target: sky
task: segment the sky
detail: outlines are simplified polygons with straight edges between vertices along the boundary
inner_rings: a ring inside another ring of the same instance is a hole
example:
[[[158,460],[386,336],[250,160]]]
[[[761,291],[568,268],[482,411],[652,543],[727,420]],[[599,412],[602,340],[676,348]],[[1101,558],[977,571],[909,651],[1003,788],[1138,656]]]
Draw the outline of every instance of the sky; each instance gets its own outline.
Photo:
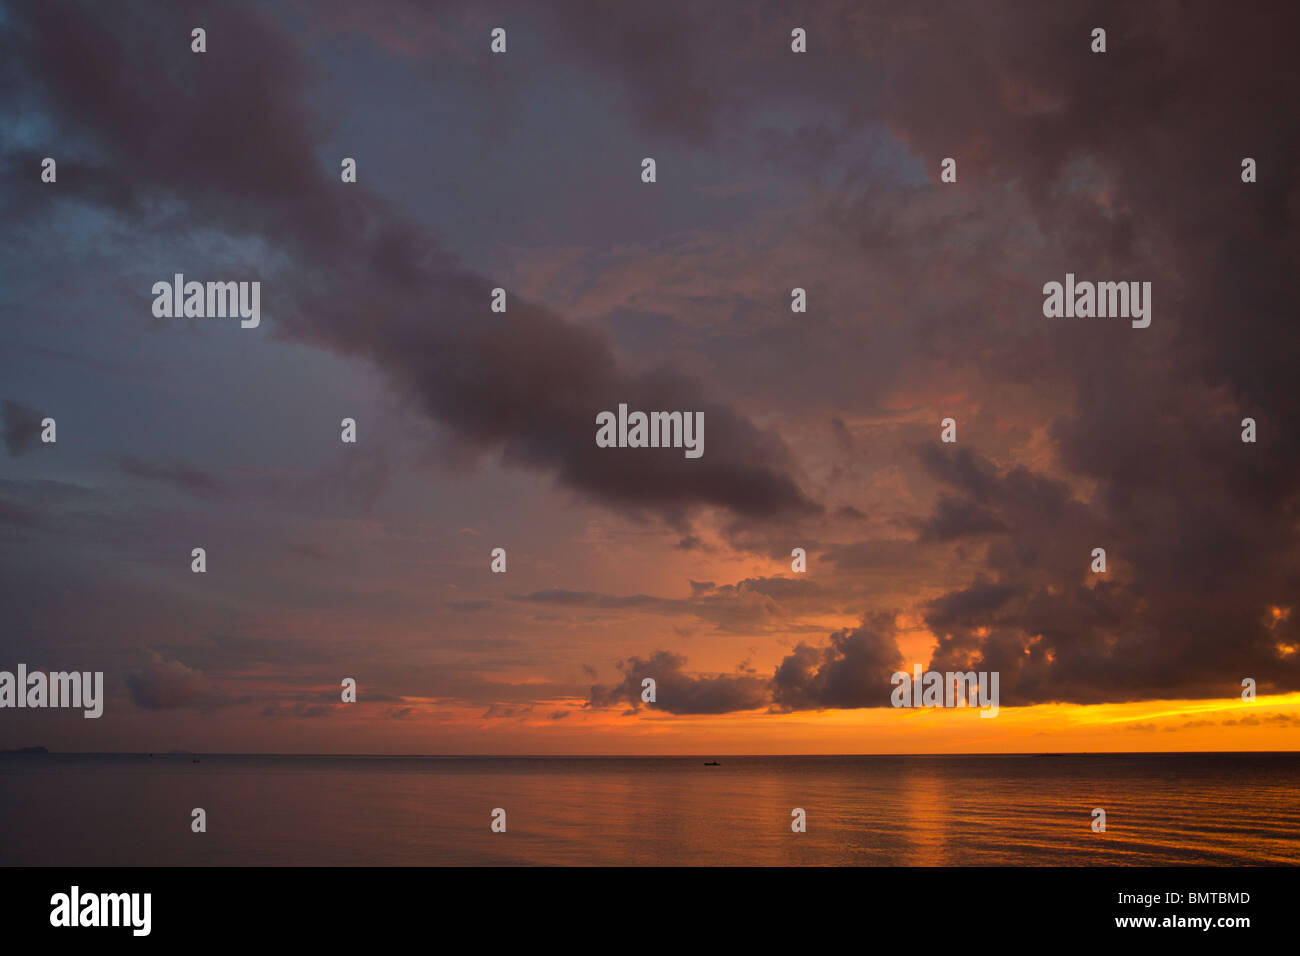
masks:
[[[0,2],[0,669],[103,671],[107,698],[101,719],[61,710],[0,710],[0,746],[80,751],[669,754],[1292,750],[1300,739],[1300,400],[1294,284],[1300,259],[1300,74],[1291,49],[1300,14],[1282,4],[780,3],[69,3]],[[998,672],[1000,711],[890,707],[892,672],[913,669]],[[705,451],[597,447],[596,414],[628,409],[703,411]],[[1082,281],[1151,282],[1151,320],[1045,317],[1043,286],[1070,273]],[[262,321],[154,316],[154,282],[260,281]]]

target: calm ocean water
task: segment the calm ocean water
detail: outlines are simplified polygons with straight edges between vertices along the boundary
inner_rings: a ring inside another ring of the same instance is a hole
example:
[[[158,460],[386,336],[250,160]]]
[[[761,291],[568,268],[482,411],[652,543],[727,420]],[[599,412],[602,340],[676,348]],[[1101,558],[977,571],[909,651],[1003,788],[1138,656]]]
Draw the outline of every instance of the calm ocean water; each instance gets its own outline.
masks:
[[[1141,755],[834,757],[725,757],[717,767],[704,766],[704,758],[463,758],[198,755],[170,756],[0,756],[0,865],[499,865],[503,864],[684,865],[989,865],[1300,864],[1300,754]],[[490,833],[490,815],[497,806],[507,810],[507,834]],[[208,833],[190,833],[190,810],[207,810]],[[1091,810],[1099,805],[1107,812],[1107,833],[1091,832]],[[793,807],[807,810],[807,833],[790,832]]]

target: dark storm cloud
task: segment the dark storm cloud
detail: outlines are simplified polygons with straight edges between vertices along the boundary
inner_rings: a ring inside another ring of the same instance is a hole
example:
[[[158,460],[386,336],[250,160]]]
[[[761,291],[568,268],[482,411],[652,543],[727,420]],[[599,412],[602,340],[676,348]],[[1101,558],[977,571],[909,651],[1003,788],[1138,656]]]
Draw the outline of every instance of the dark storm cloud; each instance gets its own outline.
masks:
[[[3,439],[8,453],[14,457],[20,456],[36,445],[42,429],[41,423],[44,417],[38,410],[22,402],[6,399],[0,407],[0,422],[3,426]]]
[[[889,705],[892,674],[904,667],[896,640],[891,615],[879,613],[856,627],[832,633],[824,646],[801,643],[776,667],[772,677],[761,677],[747,666],[730,675],[692,675],[684,670],[687,658],[662,649],[646,659],[635,658],[618,663],[624,677],[619,684],[592,686],[588,703],[594,707],[627,705],[633,710],[644,708],[682,714],[715,714],[764,708],[778,712],[879,707]],[[651,705],[642,704],[642,680],[648,677],[656,680],[656,701]]]
[[[1,37],[10,80],[2,85],[10,110],[18,104],[42,106],[63,142],[90,144],[60,165],[60,193],[107,205],[140,227],[154,224],[146,213],[159,200],[180,201],[190,219],[234,236],[258,236],[294,258],[292,290],[268,279],[265,309],[288,335],[375,362],[410,400],[472,449],[499,451],[505,463],[550,472],[570,488],[603,502],[685,524],[692,509],[710,505],[750,518],[817,513],[821,508],[801,491],[790,455],[775,433],[759,429],[729,405],[707,395],[699,382],[666,369],[632,375],[620,370],[609,343],[598,333],[566,322],[550,311],[513,298],[503,316],[487,311],[494,282],[460,267],[435,239],[360,186],[345,186],[317,160],[318,141],[304,101],[310,75],[299,53],[268,14],[239,6],[205,10],[209,51],[197,56],[188,49],[193,13],[157,5],[52,3],[17,7]],[[698,461],[649,449],[612,452],[595,446],[595,415],[622,402],[634,409],[691,409],[705,412],[707,453]]]
[[[969,587],[962,590],[950,592],[930,602],[928,606],[927,622],[933,627],[943,628],[955,622],[976,623],[1002,606],[1016,593],[1013,588],[992,583],[980,577]]]
[[[895,639],[892,618],[885,613],[863,622],[861,626],[832,633],[828,645],[816,648],[802,643],[777,666],[772,682],[772,702],[775,709],[784,711],[837,708],[845,709],[884,706],[890,702],[891,674],[903,669],[903,660]]]
[[[866,570],[893,571],[916,565],[917,557],[915,543],[905,539],[871,539],[828,545],[822,555],[822,559],[833,566],[837,572],[853,572]]]
[[[1006,530],[1000,520],[992,513],[974,502],[942,495],[933,514],[917,524],[918,538],[921,542],[939,542],[950,541],[970,536],[991,533]]]
[[[146,665],[128,673],[125,678],[130,697],[137,706],[147,710],[170,710],[185,707],[213,705],[223,702],[222,695],[201,671],[195,670],[176,660],[168,660],[155,653]]]
[[[925,57],[899,63],[898,78],[916,94],[889,105],[889,120],[921,156],[983,156],[969,167],[979,181],[1014,181],[1034,201],[1041,228],[1062,239],[1065,268],[1155,279],[1155,316],[1150,336],[1116,336],[1090,327],[1057,337],[986,338],[978,344],[991,372],[1024,375],[1026,362],[1038,367],[1042,390],[1066,388],[1076,402],[1050,429],[1064,468],[1096,486],[1087,503],[1072,499],[1067,484],[958,453],[942,462],[935,446],[925,452],[930,469],[1009,531],[988,540],[985,565],[1003,602],[993,613],[976,601],[966,616],[952,612],[973,586],[932,607],[931,624],[942,638],[935,668],[963,661],[1003,672],[1003,702],[1124,700],[1155,696],[1234,696],[1244,675],[1268,681],[1272,690],[1300,689],[1300,662],[1282,648],[1296,645],[1296,619],[1274,620],[1269,607],[1297,605],[1300,392],[1293,387],[1300,340],[1294,329],[1293,283],[1300,247],[1300,127],[1290,106],[1300,95],[1288,39],[1300,25],[1300,11],[1267,4],[1060,8],[1032,4],[953,9],[925,45],[953,67],[931,73]],[[1093,57],[1081,41],[1093,24],[1110,24],[1110,53]],[[1065,186],[1088,167],[1105,201],[1085,201]],[[1256,446],[1239,441],[1240,419],[1248,415],[1267,423]],[[1240,181],[1240,158],[1253,156],[1270,174],[1250,186]],[[1088,554],[1106,546],[1112,568],[1105,577],[1087,572]],[[929,522],[946,522],[941,508]]]
[[[1029,200],[1030,222],[1054,244],[1054,258],[1010,286],[993,275],[1001,249],[1025,225],[984,206],[968,246],[950,246],[938,277],[962,299],[958,308],[915,317],[923,346],[965,368],[976,354],[986,379],[1021,382],[1074,403],[1049,429],[1055,451],[1069,476],[1095,484],[1087,501],[1074,498],[1070,482],[931,445],[921,454],[932,475],[954,488],[917,527],[920,543],[982,544],[985,576],[930,605],[931,624],[942,631],[938,661],[1004,668],[1003,694],[1020,702],[1233,693],[1241,674],[1264,675],[1276,691],[1300,689],[1296,615],[1274,620],[1270,607],[1299,605],[1300,392],[1293,387],[1300,345],[1295,329],[1294,277],[1300,269],[1300,130],[1293,105],[1300,97],[1291,40],[1300,28],[1300,8],[1269,3],[1153,5],[1016,3],[879,5],[867,10],[819,3],[800,10],[815,57],[751,57],[750,52],[783,42],[770,16],[701,18],[671,4],[623,10],[603,51],[593,24],[557,15],[556,25],[618,82],[647,127],[669,122],[683,139],[712,143],[739,126],[737,111],[784,97],[819,103],[845,126],[809,145],[842,162],[843,128],[882,121],[933,174],[941,157],[958,157],[962,190],[1012,190]],[[1038,288],[1066,272],[1150,279],[1155,283],[1155,324],[1140,334],[1095,325],[1043,327]],[[897,251],[951,241],[962,221],[916,219],[920,192],[848,197],[841,221],[870,257],[891,260],[901,281],[925,289],[937,273]],[[655,50],[680,65],[679,88],[730,91],[681,99],[677,114],[662,120],[638,106],[661,79]],[[1109,548],[1111,577],[1089,578],[1087,558],[1096,545]],[[1249,155],[1266,171],[1254,185],[1240,182],[1240,162]],[[1240,418],[1260,421],[1259,444],[1239,442]],[[1091,28],[1108,28],[1109,52],[1089,52]],[[971,322],[992,307],[1017,321]],[[848,562],[852,546],[835,546],[829,553]]]
[[[682,670],[687,658],[661,649],[646,659],[634,658],[618,663],[624,675],[622,682],[612,686],[596,685],[591,688],[590,703],[596,707],[627,705],[634,710],[647,706],[654,710],[677,714],[719,714],[765,706],[769,699],[768,682],[751,674],[690,676]],[[650,705],[642,704],[643,678],[652,678],[656,685],[656,701]]]
[[[1294,655],[1283,651],[1300,637],[1292,616],[1275,618],[1270,608],[1295,601],[1294,543],[1264,526],[1249,527],[1248,509],[1232,508],[1232,516],[1190,512],[1152,496],[1152,515],[1120,508],[1123,520],[1071,497],[1067,486],[1018,468],[1002,472],[972,453],[962,451],[946,462],[930,459],[931,471],[985,503],[1009,531],[987,539],[985,566],[991,574],[928,603],[925,620],[940,639],[932,669],[970,668],[1001,671],[1003,702],[1009,706],[1055,700],[1090,703],[1158,696],[1236,696],[1244,675],[1275,691],[1300,687]],[[1105,547],[1108,565],[1105,575],[1090,571],[1092,548]],[[1265,547],[1270,560],[1261,562],[1253,549]],[[1176,488],[1186,480],[1172,474],[1166,481]],[[1186,486],[1193,501],[1196,481]]]

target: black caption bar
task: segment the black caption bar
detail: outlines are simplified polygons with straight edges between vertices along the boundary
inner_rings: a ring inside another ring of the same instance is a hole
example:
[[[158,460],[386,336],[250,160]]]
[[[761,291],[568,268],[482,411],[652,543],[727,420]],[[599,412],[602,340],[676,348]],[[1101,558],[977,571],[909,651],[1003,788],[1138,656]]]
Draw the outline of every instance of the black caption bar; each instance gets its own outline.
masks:
[[[776,936],[851,932],[862,939],[891,939],[902,933],[987,931],[1000,941],[1048,930],[1074,938],[1131,937],[1146,946],[1195,936],[1229,944],[1290,926],[1300,869],[1180,868],[1085,869],[1077,868],[722,869],[180,868],[11,868],[0,871],[0,910],[6,939],[41,937],[149,945],[153,942],[373,942],[460,931],[493,943],[633,939],[679,945],[683,931],[732,946],[747,940],[770,946]]]

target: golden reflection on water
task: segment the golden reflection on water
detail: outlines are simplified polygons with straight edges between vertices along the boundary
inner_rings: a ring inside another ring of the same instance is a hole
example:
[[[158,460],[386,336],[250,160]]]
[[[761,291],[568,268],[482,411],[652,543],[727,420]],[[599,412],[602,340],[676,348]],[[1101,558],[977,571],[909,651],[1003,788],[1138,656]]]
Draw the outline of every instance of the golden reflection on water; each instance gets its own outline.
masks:
[[[944,864],[949,809],[948,784],[938,773],[928,770],[917,770],[907,775],[902,803],[907,840],[911,848],[910,865],[935,866]]]

